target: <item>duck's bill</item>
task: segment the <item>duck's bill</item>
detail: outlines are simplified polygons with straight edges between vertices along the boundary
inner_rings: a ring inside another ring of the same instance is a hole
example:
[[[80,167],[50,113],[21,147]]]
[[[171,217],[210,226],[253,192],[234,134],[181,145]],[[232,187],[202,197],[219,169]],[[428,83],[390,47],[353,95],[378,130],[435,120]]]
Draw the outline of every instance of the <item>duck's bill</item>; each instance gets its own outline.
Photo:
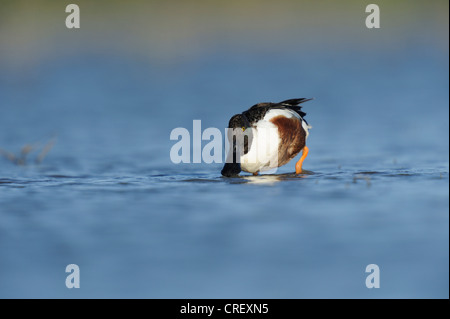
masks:
[[[241,167],[240,163],[238,160],[239,156],[240,157],[238,149],[236,146],[235,142],[233,140],[233,144],[231,148],[230,147],[230,151],[227,155],[227,158],[224,166],[221,172],[222,175],[226,177],[230,177],[237,176],[241,171]]]
[[[226,177],[230,177],[237,176],[241,171],[241,167],[240,163],[225,163],[225,164],[221,172],[222,175]]]

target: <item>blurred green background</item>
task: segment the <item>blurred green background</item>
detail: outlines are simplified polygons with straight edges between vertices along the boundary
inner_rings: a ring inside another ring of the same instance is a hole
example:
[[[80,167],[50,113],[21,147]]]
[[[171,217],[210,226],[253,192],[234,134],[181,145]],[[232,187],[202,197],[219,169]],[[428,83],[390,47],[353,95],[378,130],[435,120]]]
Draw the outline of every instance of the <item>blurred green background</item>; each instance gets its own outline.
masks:
[[[186,61],[199,54],[232,48],[233,53],[268,54],[284,50],[301,50],[306,52],[324,50],[342,51],[399,50],[412,50],[419,45],[448,52],[448,1],[376,1],[381,10],[381,28],[370,30],[365,27],[365,8],[371,2],[359,1],[296,1],[292,0],[272,1],[191,1],[76,1],[81,10],[81,29],[69,31],[65,26],[65,6],[72,2],[62,1],[17,1],[7,0],[2,2],[0,13],[0,62],[3,67],[7,66],[24,69],[42,61],[82,53],[135,54],[164,65]]]

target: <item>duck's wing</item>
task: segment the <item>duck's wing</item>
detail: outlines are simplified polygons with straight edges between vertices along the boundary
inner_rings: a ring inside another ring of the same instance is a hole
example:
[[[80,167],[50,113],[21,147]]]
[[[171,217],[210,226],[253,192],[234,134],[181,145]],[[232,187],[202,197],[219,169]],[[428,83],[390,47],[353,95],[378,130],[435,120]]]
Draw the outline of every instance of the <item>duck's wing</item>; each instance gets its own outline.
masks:
[[[302,106],[301,104],[306,102],[312,100],[307,98],[298,98],[296,99],[291,99],[287,100],[277,103],[265,102],[256,104],[251,107],[243,113],[249,120],[251,122],[257,121],[265,116],[266,113],[271,109],[290,109],[294,111],[298,114],[303,118],[307,114],[301,110]]]
[[[276,104],[273,108],[287,108],[293,110],[299,114],[303,119],[306,114],[306,113],[302,111],[302,106],[301,104],[309,101],[313,99],[311,98],[299,98],[297,99],[291,99],[280,102]]]

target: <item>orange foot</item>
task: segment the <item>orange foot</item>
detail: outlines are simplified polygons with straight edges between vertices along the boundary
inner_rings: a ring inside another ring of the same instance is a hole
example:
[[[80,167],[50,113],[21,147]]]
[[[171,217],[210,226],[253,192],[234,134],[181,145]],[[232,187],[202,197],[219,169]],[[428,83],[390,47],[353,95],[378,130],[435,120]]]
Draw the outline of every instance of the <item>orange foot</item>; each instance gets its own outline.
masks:
[[[297,162],[295,166],[296,172],[296,174],[298,174],[302,173],[302,166],[303,162],[307,156],[309,152],[309,150],[307,146],[306,145],[303,149],[302,155],[298,162]]]

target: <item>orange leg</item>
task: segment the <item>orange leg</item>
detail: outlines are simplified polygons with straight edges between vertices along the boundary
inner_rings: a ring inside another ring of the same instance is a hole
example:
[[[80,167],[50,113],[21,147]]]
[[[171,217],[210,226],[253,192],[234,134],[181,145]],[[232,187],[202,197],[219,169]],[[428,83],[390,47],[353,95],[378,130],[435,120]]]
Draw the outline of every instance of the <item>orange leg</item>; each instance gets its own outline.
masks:
[[[295,166],[296,172],[296,174],[298,174],[302,173],[302,166],[303,162],[307,156],[309,152],[309,150],[307,146],[306,145],[303,149],[301,158],[299,160],[296,164]]]

